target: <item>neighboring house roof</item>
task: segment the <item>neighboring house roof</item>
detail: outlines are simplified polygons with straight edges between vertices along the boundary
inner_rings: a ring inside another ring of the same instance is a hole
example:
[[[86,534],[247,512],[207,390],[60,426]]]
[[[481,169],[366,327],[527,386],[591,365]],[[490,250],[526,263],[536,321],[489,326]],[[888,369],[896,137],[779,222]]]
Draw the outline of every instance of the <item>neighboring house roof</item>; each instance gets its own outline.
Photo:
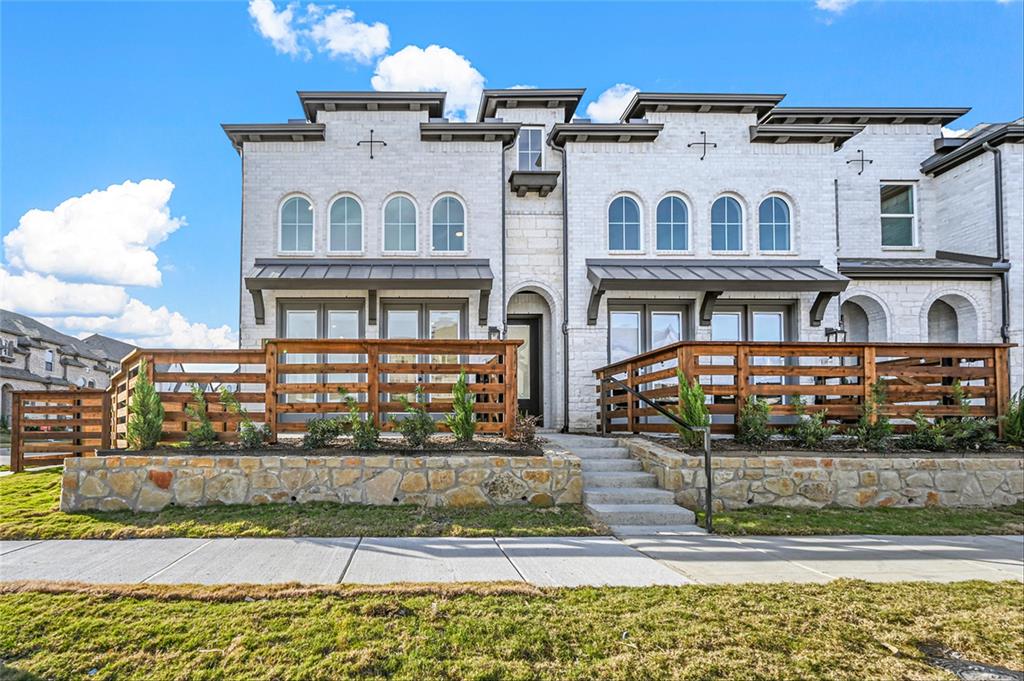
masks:
[[[774,124],[803,124],[807,125],[834,124],[857,125],[882,124],[937,124],[946,125],[969,112],[970,107],[775,107],[765,116],[762,122]]]
[[[938,251],[935,258],[838,258],[838,269],[841,274],[857,279],[886,279],[894,277],[905,279],[988,279],[1010,269],[1010,262],[1001,263],[995,259]]]
[[[81,340],[81,342],[93,349],[107,359],[116,362],[121,360],[131,352],[137,348],[133,345],[110,337],[99,334],[94,334]]]
[[[40,383],[46,385],[70,386],[73,384],[59,376],[44,376],[38,375],[22,368],[13,367],[6,365],[0,365],[0,380],[8,379],[12,379],[28,381]]]
[[[935,176],[944,173],[981,154],[986,152],[985,145],[996,146],[1005,143],[1024,143],[1024,117],[1012,122],[990,125],[977,128],[975,133],[961,144],[953,144],[953,150],[943,153],[938,153],[925,160],[921,165],[921,171],[926,174]]]
[[[60,332],[31,317],[6,310],[0,310],[0,331],[17,336],[19,346],[42,349],[45,343],[59,346],[62,360],[70,355],[95,362],[118,361],[135,347],[121,341],[97,334],[83,340]],[[74,366],[85,366],[80,361],[75,360]]]
[[[489,118],[495,117],[497,108],[555,108],[562,107],[564,111],[564,122],[570,122],[586,89],[551,89],[529,88],[515,88],[513,89],[485,89],[482,93],[477,115],[477,121],[482,122]]]

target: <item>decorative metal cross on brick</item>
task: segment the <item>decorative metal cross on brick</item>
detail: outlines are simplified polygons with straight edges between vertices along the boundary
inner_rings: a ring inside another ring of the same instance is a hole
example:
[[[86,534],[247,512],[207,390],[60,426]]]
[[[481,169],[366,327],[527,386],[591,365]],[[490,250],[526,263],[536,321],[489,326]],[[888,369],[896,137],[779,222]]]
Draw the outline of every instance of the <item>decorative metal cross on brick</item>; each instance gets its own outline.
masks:
[[[863,149],[858,149],[859,158],[852,159],[846,161],[846,164],[856,163],[860,163],[860,171],[856,174],[860,175],[864,172],[865,166],[869,164],[873,164],[873,159],[865,159]]]
[[[700,142],[687,143],[687,148],[691,148],[695,146],[699,146],[702,147],[702,154],[699,160],[703,161],[706,156],[707,148],[717,148],[717,143],[708,143],[706,137],[706,131],[701,131],[702,139]]]
[[[374,158],[374,146],[372,145],[378,144],[383,146],[387,146],[387,143],[381,140],[375,140],[373,136],[374,136],[374,131],[372,128],[370,131],[369,139],[357,142],[357,147],[367,143],[370,151],[370,159],[373,160]]]

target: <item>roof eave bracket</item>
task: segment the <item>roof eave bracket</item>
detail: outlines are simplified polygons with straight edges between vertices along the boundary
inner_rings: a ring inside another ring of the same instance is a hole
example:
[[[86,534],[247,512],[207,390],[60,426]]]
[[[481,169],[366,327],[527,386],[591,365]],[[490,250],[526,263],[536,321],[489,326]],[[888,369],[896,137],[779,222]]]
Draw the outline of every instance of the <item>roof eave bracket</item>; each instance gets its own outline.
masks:
[[[839,294],[835,291],[819,291],[810,309],[810,327],[820,327],[826,310],[831,300]]]
[[[592,288],[587,310],[587,323],[590,327],[596,325],[600,306],[601,299],[606,291],[598,285],[592,285]]]
[[[262,289],[256,289],[249,289],[253,302],[255,323],[258,325],[265,325],[265,309]]]
[[[487,326],[488,320],[488,311],[491,292],[491,288],[481,288],[478,315],[478,322],[480,326]]]
[[[723,291],[706,291],[703,296],[700,307],[699,314],[699,322],[700,326],[710,326],[712,321],[712,317],[717,299],[722,295]]]

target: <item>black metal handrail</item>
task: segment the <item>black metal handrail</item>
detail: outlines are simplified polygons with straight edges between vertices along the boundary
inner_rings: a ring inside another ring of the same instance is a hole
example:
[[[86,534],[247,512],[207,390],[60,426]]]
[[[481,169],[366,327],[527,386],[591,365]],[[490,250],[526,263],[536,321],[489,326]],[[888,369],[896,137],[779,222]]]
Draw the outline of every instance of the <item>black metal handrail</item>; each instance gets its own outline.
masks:
[[[705,502],[705,528],[708,533],[713,533],[712,512],[712,492],[711,451],[710,425],[702,427],[689,424],[663,406],[655,402],[621,380],[610,376],[600,378],[604,392],[604,382],[611,382],[622,388],[645,404],[653,408],[678,426],[692,432],[701,432],[703,437],[704,463],[706,483]],[[606,421],[606,414],[602,411],[601,417],[602,427]]]

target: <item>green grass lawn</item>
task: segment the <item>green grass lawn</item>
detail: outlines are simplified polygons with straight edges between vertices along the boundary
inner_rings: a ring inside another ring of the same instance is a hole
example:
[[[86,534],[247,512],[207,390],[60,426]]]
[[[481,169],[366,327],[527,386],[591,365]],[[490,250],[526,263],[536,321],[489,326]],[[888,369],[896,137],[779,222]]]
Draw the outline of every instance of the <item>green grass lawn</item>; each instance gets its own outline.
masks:
[[[213,506],[198,508],[169,507],[158,513],[106,512],[65,513],[58,510],[61,474],[57,468],[0,477],[0,539],[59,539],[160,537],[379,536],[579,536],[600,534],[579,506],[568,505],[549,508],[514,506],[474,509],[428,508],[407,505],[383,507],[326,503]]]
[[[839,508],[807,509],[791,509],[772,507],[752,507],[748,509],[715,513],[713,519],[715,532],[725,535],[824,535],[857,534],[918,535],[1010,534],[1021,534],[1024,530],[1024,502],[1014,506],[991,509],[920,508],[916,509],[880,508],[857,509]],[[698,521],[703,524],[703,512]]]
[[[295,587],[85,587],[63,591],[44,585],[0,588],[0,674],[5,679],[351,679],[723,679],[832,679],[841,680],[952,679],[952,675],[926,664],[916,645],[926,643],[949,647],[973,661],[1019,669],[1024,668],[1024,587],[1018,583],[880,584],[843,580],[824,585],[765,585],[622,588],[538,589],[522,585],[299,588]]]

